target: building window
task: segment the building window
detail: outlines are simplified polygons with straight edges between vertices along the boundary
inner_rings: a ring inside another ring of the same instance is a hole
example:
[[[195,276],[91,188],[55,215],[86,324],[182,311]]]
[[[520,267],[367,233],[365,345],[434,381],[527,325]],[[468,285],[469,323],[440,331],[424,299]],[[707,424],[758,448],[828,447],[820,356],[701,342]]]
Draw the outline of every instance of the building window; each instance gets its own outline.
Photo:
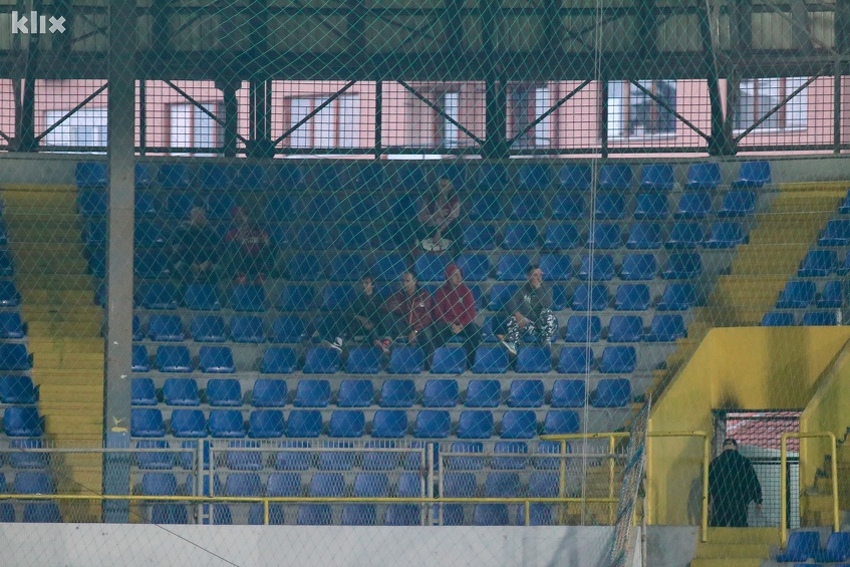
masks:
[[[676,131],[676,118],[672,111],[676,111],[676,80],[652,80],[650,81],[636,81],[639,85],[651,93],[655,98],[650,96],[634,83],[625,81],[611,81],[609,85],[608,108],[608,121],[609,135],[613,138],[643,137],[665,135],[674,135]],[[656,99],[664,101],[664,105],[660,104]]]
[[[292,132],[288,139],[290,148],[353,148],[358,146],[360,135],[360,118],[359,95],[340,95],[305,123]],[[289,116],[289,128],[294,126],[327,100],[328,96],[310,96],[288,98]]]
[[[735,129],[743,130],[749,127],[779,105],[781,101],[803,85],[807,79],[802,77],[792,77],[788,78],[764,78],[743,80],[740,84],[735,116]],[[755,131],[763,131],[791,129],[804,129],[807,125],[807,88],[805,88],[756,127]]]
[[[446,116],[439,115],[438,125],[437,140],[440,147],[449,148],[455,148],[459,147],[460,131],[447,117],[459,123],[459,116],[460,92],[446,92],[440,95],[439,100],[440,106]]]
[[[105,147],[107,143],[107,107],[97,107],[95,108],[81,108],[76,111],[43,138],[43,145],[50,146],[97,147]],[[67,114],[70,110],[48,110],[45,114],[45,125],[48,129]]]
[[[545,86],[521,85],[516,86],[510,93],[510,107],[511,135],[516,136],[542,115],[550,109],[549,89]],[[550,147],[551,114],[539,122],[532,128],[517,137],[513,144],[514,148],[522,149],[545,148]]]
[[[214,148],[223,146],[223,130],[216,121],[196,105],[190,103],[182,104],[169,105],[169,130],[170,148]],[[217,112],[219,108],[218,103],[204,103],[203,107],[211,113],[222,118]],[[212,154],[197,154],[193,155],[212,155]]]

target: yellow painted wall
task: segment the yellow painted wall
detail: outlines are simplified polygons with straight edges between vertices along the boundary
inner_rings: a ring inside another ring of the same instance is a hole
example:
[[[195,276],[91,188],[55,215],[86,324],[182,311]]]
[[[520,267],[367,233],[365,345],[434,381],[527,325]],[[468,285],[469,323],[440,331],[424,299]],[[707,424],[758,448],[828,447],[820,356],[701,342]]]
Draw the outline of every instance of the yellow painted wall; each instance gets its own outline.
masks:
[[[683,370],[654,404],[650,422],[650,431],[712,430],[712,409],[760,410],[769,409],[804,409],[816,390],[818,380],[850,337],[850,327],[746,327],[742,328],[717,328],[710,331]],[[649,519],[653,524],[694,524],[693,504],[694,490],[698,490],[702,459],[702,445],[699,439],[665,439],[653,438],[648,441],[650,459],[647,465],[649,488]],[[850,415],[845,426],[850,424]]]

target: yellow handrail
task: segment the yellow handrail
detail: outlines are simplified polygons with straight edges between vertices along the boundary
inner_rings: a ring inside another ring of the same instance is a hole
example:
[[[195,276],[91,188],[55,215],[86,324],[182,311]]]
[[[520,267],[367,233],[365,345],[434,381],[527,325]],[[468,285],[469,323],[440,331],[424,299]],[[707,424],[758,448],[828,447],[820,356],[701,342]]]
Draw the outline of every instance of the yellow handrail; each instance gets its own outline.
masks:
[[[782,546],[787,545],[787,505],[785,496],[787,489],[786,469],[787,465],[787,439],[792,438],[802,439],[807,438],[828,438],[830,442],[831,469],[833,511],[833,528],[835,532],[840,532],[840,524],[838,494],[837,453],[837,444],[835,435],[831,432],[789,432],[781,434],[781,449],[780,456],[781,460],[780,479],[780,541]]]

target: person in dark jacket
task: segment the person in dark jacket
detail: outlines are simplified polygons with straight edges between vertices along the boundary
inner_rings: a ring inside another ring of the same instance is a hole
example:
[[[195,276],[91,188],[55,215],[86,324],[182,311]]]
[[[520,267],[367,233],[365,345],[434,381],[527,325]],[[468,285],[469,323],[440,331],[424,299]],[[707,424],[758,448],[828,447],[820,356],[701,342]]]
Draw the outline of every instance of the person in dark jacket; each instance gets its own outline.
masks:
[[[364,336],[364,344],[370,344],[382,349],[385,353],[389,351],[390,340],[386,336],[384,325],[384,315],[382,311],[382,301],[375,289],[374,282],[371,274],[367,273],[361,277],[361,289],[348,311],[339,321],[336,336],[333,341],[328,341],[329,346],[339,351],[343,350],[345,339],[349,337]]]
[[[543,273],[539,266],[531,265],[526,269],[527,283],[520,287],[508,303],[506,316],[501,330],[503,334],[496,334],[504,347],[513,355],[517,355],[517,345],[524,334],[533,336],[540,346],[548,346],[557,333],[559,326],[557,319],[551,310],[553,301],[551,288],[543,284]]]
[[[432,321],[433,299],[427,290],[419,288],[416,277],[412,271],[405,271],[402,275],[402,288],[391,296],[384,305],[384,310],[388,318],[388,334],[393,337],[405,337],[409,345],[419,345],[427,348],[430,343],[430,331],[429,327]]]
[[[750,461],[738,452],[736,439],[728,438],[723,443],[723,452],[712,461],[709,468],[709,489],[711,520],[709,525],[719,527],[747,527],[747,509],[750,502],[755,502],[758,511],[762,504],[762,494],[761,487],[754,468]]]
[[[453,263],[448,265],[445,272],[447,281],[435,292],[432,332],[433,339],[432,348],[437,348],[443,346],[454,336],[462,337],[464,345],[470,364],[474,359],[474,352],[480,342],[480,332],[478,327],[474,322],[476,315],[475,301],[472,292],[463,282],[463,274],[459,267]]]
[[[174,273],[186,283],[197,281],[214,281],[216,273],[216,265],[220,259],[219,244],[220,238],[209,224],[203,207],[197,206],[191,209],[189,221],[178,227],[174,234],[173,252],[175,265]]]

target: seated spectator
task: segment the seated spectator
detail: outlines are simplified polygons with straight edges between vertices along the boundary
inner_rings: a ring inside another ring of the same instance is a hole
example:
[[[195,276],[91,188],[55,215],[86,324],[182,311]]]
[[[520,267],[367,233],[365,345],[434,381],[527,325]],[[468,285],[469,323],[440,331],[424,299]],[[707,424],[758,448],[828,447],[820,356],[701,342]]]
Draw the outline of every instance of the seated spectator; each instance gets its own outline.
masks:
[[[453,263],[446,267],[446,283],[435,292],[432,332],[433,341],[431,350],[445,345],[448,340],[454,336],[463,337],[464,347],[467,353],[471,367],[474,360],[474,353],[480,341],[480,330],[474,322],[476,314],[475,300],[471,291],[463,282],[463,275],[461,270]]]
[[[405,337],[409,345],[419,345],[426,349],[430,343],[430,329],[433,307],[433,300],[427,290],[419,288],[415,275],[410,271],[405,271],[402,275],[402,288],[391,296],[386,303],[384,309],[387,315],[388,334],[392,337]]]
[[[453,185],[449,179],[441,178],[438,183],[438,188],[424,195],[420,202],[418,217],[420,225],[417,237],[421,246],[425,251],[434,252],[440,252],[446,249],[455,241],[459,239],[460,225],[456,222],[460,214],[460,201],[454,193]]]
[[[516,292],[508,303],[505,317],[497,337],[512,355],[517,355],[517,345],[523,335],[532,335],[540,346],[548,346],[559,327],[557,319],[551,310],[552,302],[552,290],[543,284],[543,273],[539,266],[531,265],[526,269],[527,282]]]
[[[174,233],[173,251],[175,274],[186,282],[214,280],[216,264],[219,260],[219,238],[209,224],[203,207],[196,206],[191,209],[189,221],[181,225]]]
[[[345,341],[347,337],[365,336],[364,343],[375,345],[388,354],[391,341],[386,335],[384,327],[384,315],[381,309],[381,297],[376,293],[372,276],[367,273],[361,277],[361,290],[345,317],[339,321],[340,327],[333,341],[328,341],[329,346],[339,351],[343,350]]]
[[[233,219],[233,227],[225,236],[225,242],[230,253],[232,274],[235,274],[235,283],[244,284],[253,281],[257,284],[262,284],[273,266],[274,262],[274,251],[270,243],[270,237],[268,232],[251,222],[247,214],[241,209],[234,207],[232,211]]]

